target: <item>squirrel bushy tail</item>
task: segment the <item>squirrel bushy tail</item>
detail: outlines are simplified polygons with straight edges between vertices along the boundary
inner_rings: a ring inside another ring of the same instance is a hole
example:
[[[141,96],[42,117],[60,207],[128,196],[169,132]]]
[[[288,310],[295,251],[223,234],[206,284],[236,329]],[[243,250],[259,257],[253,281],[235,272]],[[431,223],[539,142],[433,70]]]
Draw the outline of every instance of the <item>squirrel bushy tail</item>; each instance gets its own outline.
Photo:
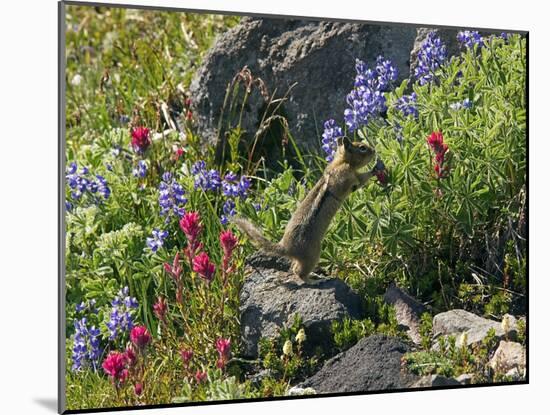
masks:
[[[276,255],[288,257],[288,253],[284,247],[267,239],[257,227],[249,221],[243,218],[239,217],[234,217],[230,220],[243,232],[248,235],[252,242],[255,246],[264,250],[269,253],[276,254]]]

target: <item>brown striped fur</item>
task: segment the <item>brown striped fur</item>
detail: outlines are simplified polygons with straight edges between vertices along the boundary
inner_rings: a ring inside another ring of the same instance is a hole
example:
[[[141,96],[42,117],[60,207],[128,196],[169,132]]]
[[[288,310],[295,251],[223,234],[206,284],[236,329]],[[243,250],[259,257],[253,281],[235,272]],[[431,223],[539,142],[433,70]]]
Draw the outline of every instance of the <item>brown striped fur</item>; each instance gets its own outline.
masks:
[[[361,174],[357,171],[369,163],[374,157],[375,151],[364,143],[352,142],[346,137],[339,139],[338,146],[334,159],[326,168],[322,176],[297,207],[286,227],[282,239],[277,243],[270,241],[263,236],[260,230],[247,220],[243,218],[234,218],[233,221],[239,229],[248,235],[254,245],[272,254],[290,258],[293,262],[292,269],[293,273],[308,283],[310,274],[316,266],[319,260],[321,249],[321,243],[333,217],[349,194],[365,184],[373,175],[372,170]]]

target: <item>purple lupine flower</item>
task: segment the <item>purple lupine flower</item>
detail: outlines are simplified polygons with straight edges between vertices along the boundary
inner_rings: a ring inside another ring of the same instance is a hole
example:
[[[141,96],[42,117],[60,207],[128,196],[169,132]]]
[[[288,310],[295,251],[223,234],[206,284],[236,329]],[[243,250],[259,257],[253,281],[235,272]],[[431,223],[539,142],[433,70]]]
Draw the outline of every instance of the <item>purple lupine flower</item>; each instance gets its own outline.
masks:
[[[176,217],[181,218],[185,213],[184,207],[187,202],[185,195],[185,191],[182,185],[175,180],[170,172],[165,172],[162,177],[162,181],[159,185],[159,199],[158,199],[161,210],[160,215],[162,216],[166,216],[166,222],[169,223],[171,216],[171,211]]]
[[[152,236],[146,238],[146,243],[149,248],[155,253],[157,250],[163,246],[164,240],[168,235],[168,231],[163,231],[156,228],[152,231]]]
[[[226,225],[229,221],[229,217],[233,217],[236,213],[235,206],[235,202],[231,199],[227,199],[224,203],[222,207],[223,214],[221,215],[220,220],[222,224],[222,225]]]
[[[134,177],[139,177],[143,178],[147,175],[148,169],[148,168],[147,164],[145,160],[139,160],[137,165],[133,170],[132,172]]]
[[[196,162],[195,162],[191,168],[191,174],[193,175],[197,175],[206,170],[206,163],[204,160],[200,160]]]
[[[222,192],[224,196],[229,197],[235,197],[239,195],[238,186],[238,176],[234,173],[230,171],[225,176],[222,182]]]
[[[219,173],[215,170],[207,170],[205,161],[200,160],[195,163],[191,168],[191,172],[194,176],[194,188],[196,189],[200,188],[206,191],[208,190],[215,191],[221,187],[222,181]]]
[[[82,317],[82,319],[74,321],[75,332],[73,340],[72,358],[73,362],[72,369],[74,371],[82,370],[89,367],[96,371],[101,352],[99,338],[101,331],[94,326],[88,328],[87,319]]]
[[[111,192],[107,182],[102,176],[96,174],[95,178],[91,177],[89,168],[84,166],[78,171],[76,163],[73,162],[67,167],[66,182],[71,190],[70,197],[72,200],[66,200],[66,206],[68,210],[72,209],[74,203],[86,197],[91,203],[98,204],[109,198]],[[98,194],[102,197],[99,197],[95,194]]]
[[[449,108],[454,111],[457,111],[463,109],[468,109],[472,108],[473,104],[468,97],[461,102],[456,102],[449,105]]]
[[[394,106],[405,115],[404,116],[412,115],[415,119],[418,119],[418,111],[416,106],[417,100],[417,96],[415,92],[414,92],[409,95],[404,95],[398,99]]]
[[[75,162],[71,162],[67,168],[66,173],[68,174],[72,174],[76,173],[77,169],[77,164]]]
[[[107,182],[105,178],[100,175],[96,175],[96,177],[99,183],[98,188],[99,193],[102,195],[104,199],[108,199],[111,193],[110,189]]]
[[[116,145],[112,148],[111,153],[114,157],[118,157],[120,154],[122,150],[121,146],[120,145]]]
[[[376,62],[376,71],[378,75],[378,89],[381,91],[386,91],[389,86],[395,81],[397,80],[398,74],[398,70],[396,66],[389,60],[383,58],[383,56],[378,56]]]
[[[397,69],[390,60],[386,60],[380,55],[376,61],[376,66],[374,70],[369,69],[365,62],[356,59],[356,75],[354,85],[354,89],[347,95],[346,100],[348,106],[344,113],[344,117],[346,124],[352,132],[361,126],[367,124],[370,119],[383,113],[387,110],[386,105],[386,100],[383,92],[388,89],[392,82],[397,79]]]
[[[136,299],[130,296],[128,287],[122,288],[111,302],[112,309],[111,310],[110,318],[106,325],[109,332],[109,340],[115,340],[120,334],[127,333],[134,327],[133,314],[134,310],[138,308],[138,303]]]
[[[478,31],[472,31],[466,30],[464,31],[460,31],[457,35],[457,40],[464,46],[468,49],[472,49],[476,44],[480,47],[483,46],[483,38]]]
[[[257,212],[261,211],[262,207],[260,203],[252,203],[252,205],[256,212]]]
[[[337,125],[335,120],[331,119],[324,122],[324,131],[322,135],[322,148],[325,152],[327,154],[326,159],[329,163],[334,159],[334,155],[336,151],[337,147],[337,139],[344,136],[342,129]]]
[[[417,58],[418,63],[414,70],[414,74],[421,86],[431,82],[434,78],[435,71],[447,61],[447,48],[442,42],[439,36],[433,31],[429,32],[418,53]]]
[[[469,109],[472,108],[473,104],[468,97],[462,103],[463,108]]]
[[[251,184],[251,183],[249,178],[245,176],[241,176],[240,180],[237,187],[238,189],[238,196],[243,200],[247,198],[248,196],[248,189],[250,188]]]

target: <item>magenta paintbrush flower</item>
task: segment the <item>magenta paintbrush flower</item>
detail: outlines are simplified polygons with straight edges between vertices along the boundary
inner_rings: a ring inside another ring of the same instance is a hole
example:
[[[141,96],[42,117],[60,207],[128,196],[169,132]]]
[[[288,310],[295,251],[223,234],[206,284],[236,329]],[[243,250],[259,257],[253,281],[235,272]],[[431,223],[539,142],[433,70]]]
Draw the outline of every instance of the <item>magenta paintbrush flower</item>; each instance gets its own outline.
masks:
[[[140,126],[132,129],[131,133],[132,139],[131,141],[132,147],[136,152],[141,153],[145,152],[151,143],[149,136],[149,129],[145,127]]]
[[[190,349],[183,349],[180,351],[180,355],[181,357],[185,367],[188,367],[190,362],[193,357],[193,351]]]
[[[215,269],[215,265],[211,262],[209,257],[207,253],[203,252],[194,257],[193,262],[193,271],[197,272],[201,278],[205,279],[206,281],[210,283],[214,277]]]
[[[171,276],[176,284],[177,289],[176,290],[176,301],[181,304],[183,301],[183,287],[181,278],[182,268],[180,264],[179,256],[179,252],[177,252],[174,258],[172,265],[168,264],[169,263],[164,263],[164,268],[167,273]]]
[[[131,367],[132,366],[137,362],[137,357],[134,349],[132,345],[129,345],[126,349],[125,353],[124,353],[126,357],[128,365]]]
[[[233,251],[237,245],[238,241],[235,235],[229,230],[225,231],[220,232],[220,240],[224,254],[224,256],[229,257],[227,258],[231,257]]]
[[[133,344],[141,350],[145,348],[151,341],[151,336],[145,326],[135,326],[130,333],[130,339]]]
[[[164,267],[165,271],[171,275],[176,282],[179,280],[182,270],[182,268],[179,263],[179,251],[175,256],[172,265],[168,263],[164,263]]]
[[[441,132],[432,132],[427,138],[427,142],[429,146],[435,154],[434,161],[434,170],[438,178],[444,178],[448,172],[450,166],[444,165],[445,161],[445,156],[448,150],[448,145],[444,143],[443,136]]]
[[[198,212],[187,212],[182,218],[179,223],[180,227],[190,241],[197,239],[198,236],[202,229],[202,226],[200,222],[200,216]]]
[[[159,296],[156,303],[153,306],[153,310],[156,317],[160,320],[164,322],[166,322],[166,315],[168,307],[166,301],[163,297]]]
[[[228,358],[230,354],[231,348],[231,344],[230,339],[218,338],[216,341],[216,348],[220,356],[220,357],[224,357]]]
[[[216,348],[219,354],[219,358],[216,364],[218,368],[223,369],[230,358],[231,350],[231,344],[230,339],[218,338],[216,341]]]
[[[201,383],[205,381],[207,378],[207,373],[203,371],[197,370],[196,374],[195,375],[195,380],[198,382],[196,383]]]
[[[102,363],[102,366],[106,374],[111,377],[113,381],[124,382],[128,376],[128,372],[126,366],[128,361],[125,353],[116,352],[112,350]]]
[[[190,264],[192,264],[195,254],[202,248],[202,244],[200,243],[198,238],[202,228],[200,221],[200,215],[196,212],[187,212],[182,218],[179,223],[180,227],[186,236],[188,240],[188,244],[184,251],[187,257]]]

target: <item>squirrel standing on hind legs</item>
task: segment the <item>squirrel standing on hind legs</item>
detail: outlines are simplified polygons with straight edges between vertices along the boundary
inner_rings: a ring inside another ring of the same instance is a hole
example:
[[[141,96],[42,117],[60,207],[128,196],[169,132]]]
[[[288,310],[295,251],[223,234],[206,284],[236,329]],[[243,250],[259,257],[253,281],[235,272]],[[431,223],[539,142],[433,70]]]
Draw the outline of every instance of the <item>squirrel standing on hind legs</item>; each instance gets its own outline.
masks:
[[[292,260],[292,272],[306,283],[316,282],[309,277],[319,260],[321,249],[321,243],[332,219],[348,195],[362,186],[375,175],[375,169],[361,174],[358,170],[367,165],[374,157],[375,151],[365,143],[352,142],[346,137],[340,137],[334,159],[325,169],[322,176],[297,207],[286,227],[281,241],[275,243],[265,238],[259,229],[246,219],[237,217],[231,221],[242,231],[248,235],[254,245],[273,255],[286,257]]]

